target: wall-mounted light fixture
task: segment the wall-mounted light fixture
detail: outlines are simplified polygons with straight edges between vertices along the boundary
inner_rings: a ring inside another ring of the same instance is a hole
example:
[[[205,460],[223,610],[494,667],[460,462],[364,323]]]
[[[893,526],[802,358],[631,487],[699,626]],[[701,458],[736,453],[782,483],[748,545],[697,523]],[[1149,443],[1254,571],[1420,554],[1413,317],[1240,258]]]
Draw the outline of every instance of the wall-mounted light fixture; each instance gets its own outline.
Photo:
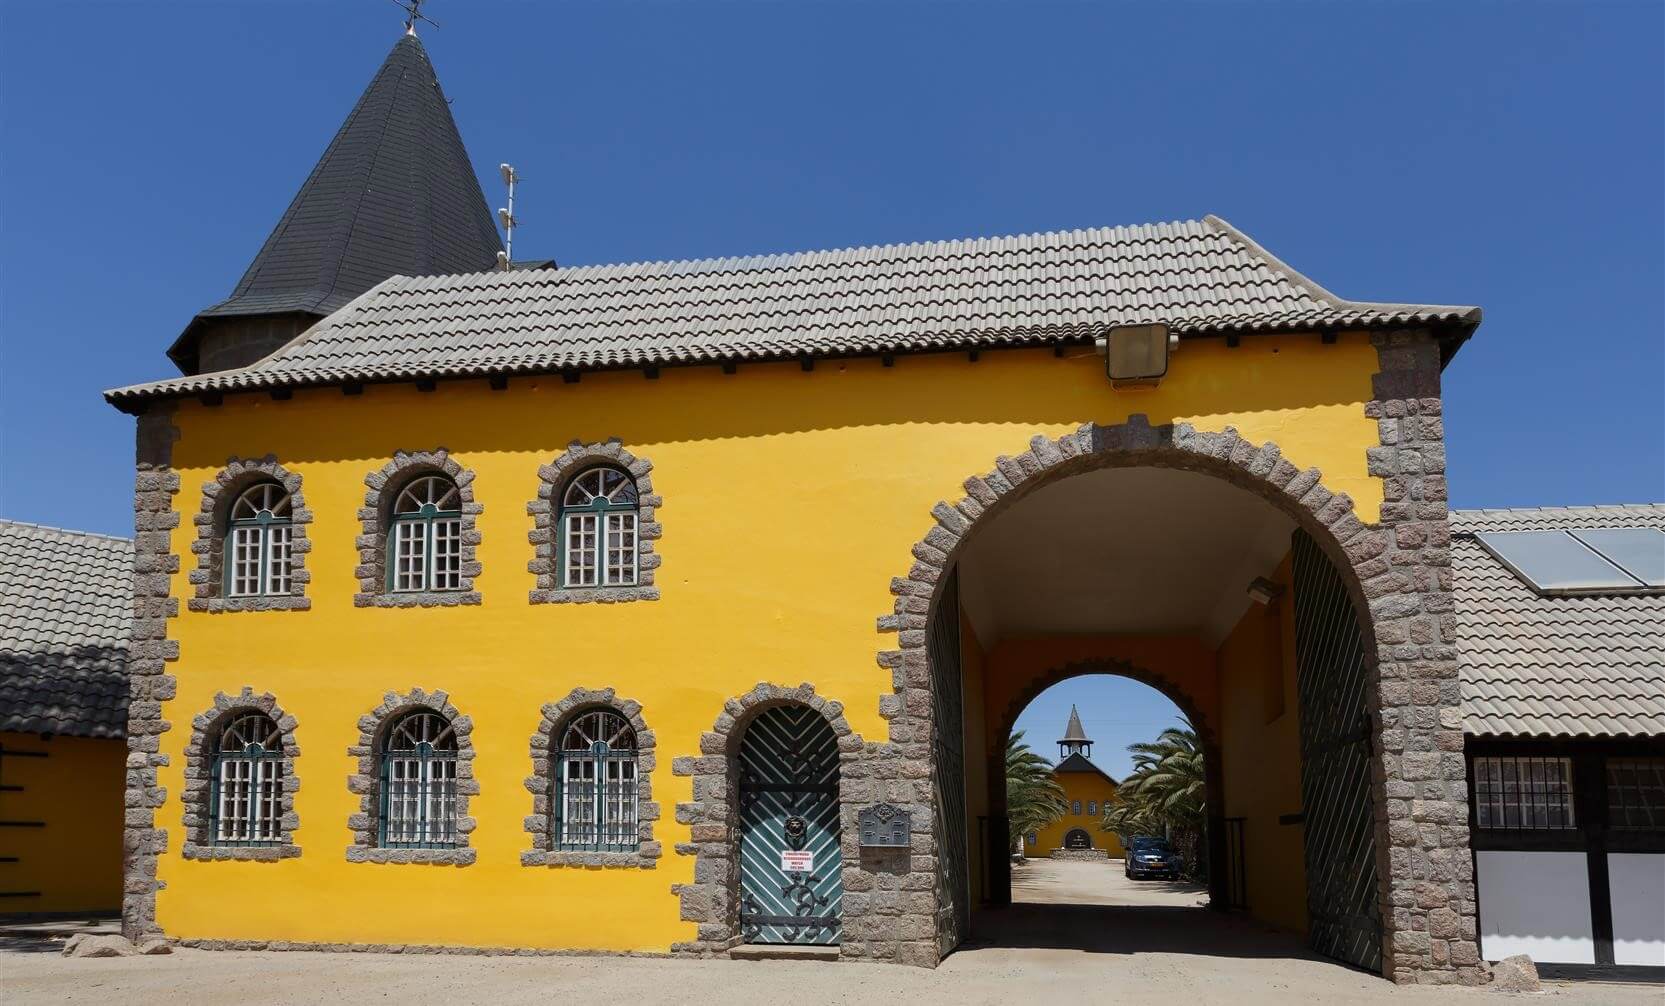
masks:
[[[1264,577],[1257,577],[1248,586],[1247,593],[1254,602],[1263,605],[1269,605],[1278,600],[1284,592],[1285,587]]]
[[[1124,389],[1155,387],[1167,372],[1169,352],[1177,341],[1166,324],[1152,324],[1115,326],[1095,343],[1106,358],[1107,374],[1114,388]]]

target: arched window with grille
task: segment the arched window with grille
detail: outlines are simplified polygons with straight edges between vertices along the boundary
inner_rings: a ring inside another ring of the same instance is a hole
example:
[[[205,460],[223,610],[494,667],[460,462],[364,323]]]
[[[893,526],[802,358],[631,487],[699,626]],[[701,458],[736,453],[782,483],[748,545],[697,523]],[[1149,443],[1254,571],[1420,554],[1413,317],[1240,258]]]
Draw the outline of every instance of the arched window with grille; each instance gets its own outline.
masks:
[[[627,472],[612,466],[599,466],[581,472],[569,482],[561,498],[560,527],[562,586],[570,588],[636,585],[638,573],[638,491],[634,480]]]
[[[379,844],[385,848],[451,848],[458,844],[458,741],[452,722],[439,713],[425,710],[407,714],[392,723],[382,743],[380,791],[381,795]]]
[[[218,735],[211,774],[209,837],[214,846],[245,846],[276,845],[282,840],[283,795],[283,741],[277,724],[263,713],[253,712],[235,716]]]
[[[457,591],[462,589],[463,528],[461,495],[455,482],[446,476],[429,474],[413,479],[397,494],[389,527],[387,549],[390,560],[387,564],[388,588],[395,592],[430,592]]]
[[[292,502],[288,492],[276,482],[260,482],[243,491],[233,503],[228,516],[224,554],[225,594],[230,597],[280,596],[289,594],[291,587]]]
[[[640,842],[638,814],[638,755],[636,735],[628,721],[616,711],[603,708],[580,711],[560,729],[557,753],[558,767],[555,778],[553,848],[557,850],[636,852]]]

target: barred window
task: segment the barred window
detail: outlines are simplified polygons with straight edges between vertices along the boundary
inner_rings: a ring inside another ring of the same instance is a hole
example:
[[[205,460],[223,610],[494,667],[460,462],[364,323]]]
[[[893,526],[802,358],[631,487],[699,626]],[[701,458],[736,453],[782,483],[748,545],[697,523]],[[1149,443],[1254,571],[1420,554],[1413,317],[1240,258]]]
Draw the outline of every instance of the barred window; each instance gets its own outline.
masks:
[[[416,478],[402,490],[396,499],[389,536],[388,587],[395,592],[455,591],[462,589],[462,524],[460,491],[452,480],[444,476],[430,475]]]
[[[1608,812],[1610,826],[1617,829],[1665,829],[1665,757],[1610,759],[1606,763]]]
[[[569,483],[562,499],[560,514],[563,587],[585,587],[633,585],[637,582],[638,493],[634,481],[628,473],[614,467],[595,467],[582,472]]]
[[[457,771],[458,743],[452,724],[440,713],[421,711],[404,716],[391,726],[384,741],[381,762],[381,846],[389,848],[449,848],[457,845]]]
[[[1071,801],[1071,815],[1080,815],[1082,812],[1082,805],[1079,800]]]
[[[1097,815],[1098,811],[1098,806],[1096,801],[1088,801],[1087,810],[1088,815]]]
[[[635,851],[639,843],[637,791],[637,750],[635,733],[623,716],[609,709],[593,709],[578,713],[560,732],[555,797],[554,848],[558,850]]]
[[[1561,830],[1576,828],[1573,799],[1571,759],[1563,757],[1477,757],[1473,761],[1477,826],[1484,829],[1517,830]]]
[[[226,595],[233,597],[287,595],[291,588],[290,554],[292,508],[289,494],[276,482],[261,482],[245,490],[233,503],[227,524],[224,570]]]
[[[258,712],[236,716],[219,734],[211,777],[209,836],[213,845],[250,846],[277,844],[281,839],[283,781],[282,742],[278,728],[271,718]]]

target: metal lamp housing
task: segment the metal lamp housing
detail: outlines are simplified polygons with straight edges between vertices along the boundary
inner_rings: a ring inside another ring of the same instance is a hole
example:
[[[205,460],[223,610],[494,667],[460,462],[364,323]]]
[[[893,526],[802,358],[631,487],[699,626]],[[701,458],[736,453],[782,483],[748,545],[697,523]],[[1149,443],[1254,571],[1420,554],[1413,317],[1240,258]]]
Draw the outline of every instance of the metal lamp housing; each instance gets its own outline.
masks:
[[[1167,324],[1154,324],[1118,326],[1109,330],[1105,338],[1107,374],[1114,388],[1154,387],[1167,372],[1170,343],[1170,333]]]

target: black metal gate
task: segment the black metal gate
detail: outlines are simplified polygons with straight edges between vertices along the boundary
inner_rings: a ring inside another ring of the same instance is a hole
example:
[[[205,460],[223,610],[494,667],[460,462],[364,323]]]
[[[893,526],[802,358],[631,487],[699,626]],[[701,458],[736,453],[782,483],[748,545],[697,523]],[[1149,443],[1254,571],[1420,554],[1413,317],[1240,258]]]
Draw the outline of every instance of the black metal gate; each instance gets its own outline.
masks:
[[[1381,969],[1381,919],[1371,786],[1371,722],[1368,709],[1366,661],[1359,618],[1339,574],[1311,537],[1298,530],[1293,539],[1294,602],[1301,744],[1305,858],[1310,944],[1319,953],[1378,973]]]
[[[937,844],[937,930],[939,954],[947,955],[968,935],[969,927],[968,842],[964,780],[963,713],[957,573],[950,572],[931,623],[926,647],[932,675],[935,771],[933,779]]]

